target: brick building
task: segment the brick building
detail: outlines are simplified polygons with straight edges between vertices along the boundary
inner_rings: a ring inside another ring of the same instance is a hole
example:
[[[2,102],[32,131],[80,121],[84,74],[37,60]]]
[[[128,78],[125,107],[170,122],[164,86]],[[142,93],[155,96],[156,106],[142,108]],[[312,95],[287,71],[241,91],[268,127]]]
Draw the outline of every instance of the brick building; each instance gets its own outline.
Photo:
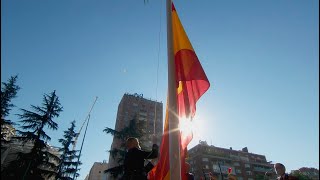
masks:
[[[195,179],[204,179],[205,176],[207,180],[210,175],[215,179],[221,179],[221,174],[223,177],[223,179],[227,179],[228,175],[228,169],[231,168],[231,175],[238,180],[247,180],[270,179],[275,179],[276,175],[273,169],[273,164],[267,161],[265,156],[253,153],[249,153],[247,147],[246,147],[241,150],[233,150],[232,148],[228,149],[208,145],[205,141],[201,141],[199,144],[192,148],[188,152],[188,156],[187,160],[191,166],[191,172],[195,175]]]

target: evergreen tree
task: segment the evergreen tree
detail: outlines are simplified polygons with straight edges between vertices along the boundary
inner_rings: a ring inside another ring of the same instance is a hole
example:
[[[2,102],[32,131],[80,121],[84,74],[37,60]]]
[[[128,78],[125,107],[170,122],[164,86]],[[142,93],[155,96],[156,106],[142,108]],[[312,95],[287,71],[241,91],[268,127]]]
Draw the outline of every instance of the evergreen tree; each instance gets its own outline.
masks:
[[[17,76],[12,76],[6,81],[8,82],[2,82],[1,85],[1,156],[4,156],[5,159],[7,155],[10,151],[10,147],[11,137],[15,134],[15,130],[13,126],[14,125],[16,124],[12,122],[13,121],[6,119],[9,114],[12,107],[15,107],[11,102],[13,98],[15,98],[20,87],[16,84],[17,82],[18,76],[16,75]],[[3,162],[0,164],[3,165]]]
[[[126,139],[130,137],[135,137],[139,139],[139,138],[143,136],[143,131],[142,131],[144,124],[139,123],[135,117],[134,119],[130,120],[129,125],[121,130],[119,131],[106,127],[103,131],[107,133],[108,134],[110,134],[122,142],[120,148],[116,148],[109,150],[110,155],[115,159],[118,164],[119,165],[108,169],[103,172],[108,173],[109,173],[115,178],[117,178],[122,175],[124,171],[123,166],[123,164],[126,152]]]
[[[70,145],[74,145],[74,138],[79,134],[74,131],[75,129],[75,121],[71,121],[71,127],[66,131],[64,131],[64,139],[59,139],[59,141],[62,145],[62,148],[58,149],[61,153],[60,162],[58,168],[58,172],[57,179],[60,180],[72,180],[73,175],[76,173],[76,177],[80,176],[77,172],[76,167],[77,165],[82,164],[81,163],[77,161],[78,155],[75,154],[79,151],[75,150],[70,150]]]
[[[4,123],[10,124],[13,123],[9,120],[5,120],[4,118],[9,115],[9,112],[14,105],[11,102],[12,99],[16,97],[17,92],[20,88],[16,83],[18,77],[17,75],[15,76],[11,76],[8,81],[7,83],[3,82],[2,83],[3,87],[1,87],[1,125],[5,124]]]
[[[58,125],[53,119],[59,116],[59,114],[62,110],[59,99],[56,95],[55,90],[49,95],[45,94],[43,100],[42,106],[30,106],[35,111],[29,111],[21,108],[22,114],[18,114],[21,120],[20,122],[24,125],[20,126],[22,130],[16,130],[20,136],[15,137],[18,141],[22,141],[23,145],[30,144],[32,148],[29,152],[25,150],[18,153],[18,158],[12,162],[10,164],[5,170],[2,174],[2,179],[42,179],[56,176],[57,169],[57,165],[60,160],[58,156],[53,153],[46,142],[51,140],[50,136],[48,136],[44,130],[45,127],[54,130],[58,130]]]
[[[312,180],[312,178],[304,174],[299,171],[294,171],[296,172],[289,174],[293,176],[294,176],[300,180]]]
[[[18,76],[17,75],[15,76],[11,76],[6,83],[2,81],[1,94],[1,154],[9,150],[8,148],[8,144],[9,144],[11,140],[11,135],[12,137],[15,133],[15,129],[13,127],[14,123],[6,118],[8,116],[11,109],[14,105],[11,102],[12,99],[16,97],[17,91],[21,88],[17,85],[16,84]]]

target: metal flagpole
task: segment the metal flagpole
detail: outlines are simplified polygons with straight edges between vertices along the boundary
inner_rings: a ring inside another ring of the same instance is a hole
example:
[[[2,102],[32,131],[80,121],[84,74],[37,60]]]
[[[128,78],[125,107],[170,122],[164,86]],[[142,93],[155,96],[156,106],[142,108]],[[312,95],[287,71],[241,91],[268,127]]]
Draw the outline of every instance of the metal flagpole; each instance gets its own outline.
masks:
[[[179,138],[180,134],[179,125],[179,120],[177,114],[177,107],[176,90],[177,92],[176,86],[175,67],[173,47],[173,42],[172,21],[172,0],[166,0],[167,18],[167,38],[168,60],[168,99],[169,103],[168,104],[168,112],[169,112],[168,116],[169,126],[169,143],[170,175],[170,180],[181,180],[181,171],[180,142]]]
[[[76,170],[73,177],[73,180],[75,180],[77,172],[78,168],[77,170],[79,162],[83,146],[87,130],[88,125],[90,120],[90,114],[96,102],[98,97],[96,97],[94,102],[91,108],[85,121],[87,121],[87,123],[84,135],[81,146],[79,153],[78,159],[77,162],[76,169],[75,167]],[[76,140],[79,135],[82,128],[81,126],[81,128],[78,135],[77,134]],[[73,149],[75,147],[75,143],[74,145]]]
[[[89,114],[89,119],[88,119],[85,131],[81,146],[79,154],[78,159],[76,166],[75,170],[76,168],[76,170],[73,177],[73,180],[75,180],[77,172],[77,170],[80,158],[83,146],[86,134],[88,125],[89,124],[90,116]]]
[[[91,105],[91,109],[90,109],[88,114],[79,131],[77,134],[77,137],[76,135],[75,140],[73,144],[73,149],[74,151],[77,141],[77,140],[80,134],[83,127],[84,127],[85,123],[88,119],[91,112],[95,104],[98,97],[95,97],[95,100],[92,106]]]

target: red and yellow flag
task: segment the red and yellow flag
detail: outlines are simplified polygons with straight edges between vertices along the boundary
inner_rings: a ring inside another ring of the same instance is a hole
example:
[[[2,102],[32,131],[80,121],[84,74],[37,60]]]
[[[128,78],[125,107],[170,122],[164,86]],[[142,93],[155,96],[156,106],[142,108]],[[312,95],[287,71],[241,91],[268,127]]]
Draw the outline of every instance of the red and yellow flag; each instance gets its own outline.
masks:
[[[196,110],[196,103],[199,99],[209,88],[210,84],[194,50],[180,21],[174,6],[172,2],[172,22],[173,44],[173,48],[175,64],[175,69],[177,96],[177,111],[179,118],[179,124],[184,123],[181,121],[186,121],[191,119],[194,117]],[[160,149],[160,155],[159,162],[149,174],[150,179],[155,180],[169,180],[170,176],[169,143],[169,129],[168,108],[167,104],[165,121],[164,132]],[[180,132],[180,142],[181,178],[186,180],[185,171],[185,159],[187,150],[187,146],[192,139],[192,133],[186,133]]]

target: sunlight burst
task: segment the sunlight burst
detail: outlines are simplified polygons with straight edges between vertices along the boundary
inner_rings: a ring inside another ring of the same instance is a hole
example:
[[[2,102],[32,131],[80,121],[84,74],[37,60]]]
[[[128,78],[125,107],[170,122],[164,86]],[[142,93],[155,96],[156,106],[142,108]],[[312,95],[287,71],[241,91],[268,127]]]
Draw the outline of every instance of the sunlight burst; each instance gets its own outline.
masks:
[[[180,118],[179,128],[182,133],[184,134],[188,134],[192,133],[194,128],[193,129],[194,125],[193,121],[191,121],[191,118],[187,118],[183,117],[185,118]]]

